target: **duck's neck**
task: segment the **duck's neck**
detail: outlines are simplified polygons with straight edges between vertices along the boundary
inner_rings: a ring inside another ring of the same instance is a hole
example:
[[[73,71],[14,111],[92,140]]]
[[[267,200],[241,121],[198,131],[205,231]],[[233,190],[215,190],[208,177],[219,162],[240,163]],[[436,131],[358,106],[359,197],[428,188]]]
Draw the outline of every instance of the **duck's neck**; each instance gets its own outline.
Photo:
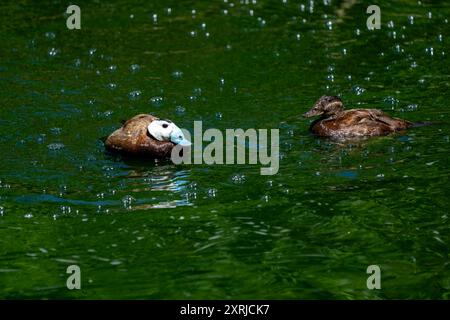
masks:
[[[332,107],[330,108],[324,112],[323,117],[326,118],[335,117],[337,116],[344,111],[344,107],[342,103],[338,102],[334,102],[336,103],[333,103]]]

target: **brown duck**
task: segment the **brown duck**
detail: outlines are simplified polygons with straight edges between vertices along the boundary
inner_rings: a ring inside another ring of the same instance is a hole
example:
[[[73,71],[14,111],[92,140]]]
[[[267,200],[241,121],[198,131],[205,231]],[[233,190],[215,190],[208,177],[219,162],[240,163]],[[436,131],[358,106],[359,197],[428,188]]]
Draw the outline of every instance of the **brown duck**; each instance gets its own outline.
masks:
[[[310,110],[302,115],[305,117],[322,116],[313,122],[310,127],[310,131],[314,134],[319,136],[336,138],[339,139],[387,135],[391,133],[404,130],[414,125],[413,123],[406,120],[391,117],[380,110],[374,109],[357,109],[345,110],[341,98],[334,96],[322,96],[314,105]]]
[[[183,132],[171,120],[162,120],[151,115],[147,114],[139,114],[125,122],[122,127],[113,132],[106,140],[105,145],[106,149],[110,151],[128,155],[145,156],[155,158],[161,158],[170,157],[173,148],[175,144],[179,144],[183,146],[187,146],[191,144],[184,136]]]

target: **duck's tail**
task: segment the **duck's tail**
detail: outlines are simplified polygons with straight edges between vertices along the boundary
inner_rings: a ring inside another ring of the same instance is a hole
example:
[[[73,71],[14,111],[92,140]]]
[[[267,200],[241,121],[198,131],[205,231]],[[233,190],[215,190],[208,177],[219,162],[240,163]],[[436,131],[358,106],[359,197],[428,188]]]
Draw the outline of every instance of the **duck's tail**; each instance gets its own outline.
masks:
[[[409,127],[415,128],[427,126],[434,124],[435,124],[435,122],[429,121],[422,121],[418,122],[413,122],[411,126]]]

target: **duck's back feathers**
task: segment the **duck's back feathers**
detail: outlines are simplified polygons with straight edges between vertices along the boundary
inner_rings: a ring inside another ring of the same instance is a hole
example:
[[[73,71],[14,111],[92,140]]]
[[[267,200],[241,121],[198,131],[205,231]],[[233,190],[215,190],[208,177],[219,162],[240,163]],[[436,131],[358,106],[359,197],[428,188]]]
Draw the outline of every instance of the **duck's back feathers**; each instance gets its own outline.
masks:
[[[321,118],[312,123],[311,130],[314,134],[322,136],[348,137],[369,136],[386,135],[393,132],[404,130],[413,125],[411,122],[404,120],[390,117],[382,111],[375,109],[353,109],[343,111],[331,117],[327,117]]]
[[[125,122],[122,127],[113,132],[105,141],[105,147],[110,151],[132,155],[147,156],[157,158],[162,158],[170,156],[170,154],[174,145],[172,142],[163,141],[159,141],[150,136],[147,129],[149,124],[158,118],[151,115],[145,114],[140,114]]]

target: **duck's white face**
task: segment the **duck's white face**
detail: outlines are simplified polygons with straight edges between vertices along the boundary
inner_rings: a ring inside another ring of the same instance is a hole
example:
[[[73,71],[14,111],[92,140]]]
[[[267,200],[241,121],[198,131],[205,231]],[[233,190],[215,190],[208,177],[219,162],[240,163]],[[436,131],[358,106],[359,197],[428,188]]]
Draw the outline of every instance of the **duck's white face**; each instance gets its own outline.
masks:
[[[185,139],[184,135],[181,129],[174,124],[174,123],[169,120],[153,120],[148,126],[148,132],[156,139],[160,141],[170,141],[176,144],[179,144],[183,146],[188,146],[192,143]]]

